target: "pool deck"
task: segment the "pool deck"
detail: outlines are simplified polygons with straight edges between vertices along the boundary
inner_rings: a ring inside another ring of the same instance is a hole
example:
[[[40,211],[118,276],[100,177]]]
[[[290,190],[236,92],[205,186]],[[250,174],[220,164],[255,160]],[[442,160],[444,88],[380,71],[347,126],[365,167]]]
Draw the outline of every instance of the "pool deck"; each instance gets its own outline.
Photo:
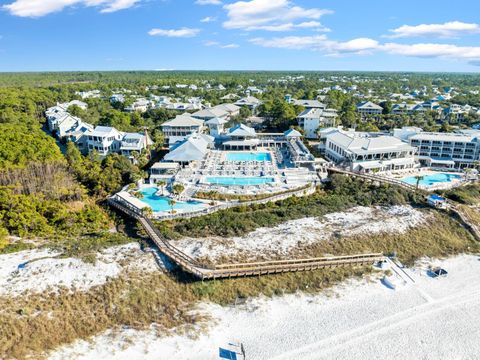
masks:
[[[419,168],[407,171],[398,172],[389,176],[395,179],[399,180],[403,179],[407,177],[420,176],[426,176],[433,175],[441,173],[447,173],[453,175],[457,175],[461,177],[460,179],[455,179],[451,181],[447,182],[440,182],[434,185],[429,186],[421,185],[418,187],[424,190],[430,191],[439,190],[446,190],[463,185],[465,183],[464,178],[464,173],[461,172],[439,171],[432,170],[428,168]]]

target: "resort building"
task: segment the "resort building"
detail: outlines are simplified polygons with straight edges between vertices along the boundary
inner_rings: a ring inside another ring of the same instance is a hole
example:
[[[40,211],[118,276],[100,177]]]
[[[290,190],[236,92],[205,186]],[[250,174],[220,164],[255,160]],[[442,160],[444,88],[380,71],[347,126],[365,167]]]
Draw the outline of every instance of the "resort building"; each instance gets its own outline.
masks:
[[[211,119],[217,118],[221,118],[226,119],[228,116],[228,112],[222,109],[216,108],[208,108],[206,109],[200,110],[192,114],[191,116],[195,118],[203,121],[207,121]]]
[[[337,114],[336,110],[332,109],[312,108],[308,108],[303,111],[297,116],[298,125],[303,128],[306,138],[311,139],[318,139],[318,130],[323,127],[330,127],[335,126],[335,122],[338,115]]]
[[[356,110],[359,114],[364,115],[375,115],[382,114],[383,110],[384,109],[380,106],[370,101],[365,101],[356,105]]]
[[[112,127],[104,126],[98,126],[94,129],[90,129],[85,132],[81,140],[85,142],[85,145],[79,148],[87,153],[96,150],[100,156],[104,157],[113,152],[119,153],[129,158],[133,162],[134,160],[132,152],[141,153],[143,149],[147,149],[153,143],[147,133],[142,134],[136,133],[127,133],[121,132]]]
[[[200,161],[204,159],[209,150],[209,149],[213,147],[213,138],[207,135],[203,134],[193,134],[178,142],[172,146],[168,154],[165,154],[164,161],[172,162],[176,162],[180,164],[187,164],[194,161]]]
[[[189,136],[195,133],[201,133],[203,129],[204,125],[204,121],[193,117],[190,114],[186,113],[184,114],[178,115],[173,119],[166,122],[161,125],[162,131],[164,134],[166,142],[170,145],[174,144],[179,141],[182,141]]]
[[[306,109],[315,109],[313,108],[322,109],[326,109],[326,105],[318,100],[308,100],[304,99],[296,100],[298,99],[293,99],[290,94],[286,94],[288,95],[285,95],[285,101],[293,105],[302,106]]]
[[[136,133],[126,133],[123,137],[121,141],[120,150],[120,154],[128,158],[134,163],[135,161],[133,154],[135,152],[139,154],[145,149],[154,144],[146,131],[144,134]]]
[[[180,164],[176,162],[157,162],[152,165],[149,171],[149,178],[151,183],[156,184],[163,181],[166,185],[171,183],[176,175],[180,169]]]
[[[249,194],[282,192],[299,188],[304,189],[310,185],[314,184],[319,180],[315,170],[315,159],[301,140],[302,135],[296,130],[291,129],[283,133],[258,133],[253,129],[243,124],[239,124],[221,133],[215,138],[208,135],[196,133],[173,145],[161,163],[156,163],[150,172],[150,183],[157,183],[161,180],[183,184],[185,189],[181,195],[182,199],[191,197],[198,191],[212,191],[230,194]]]
[[[259,144],[259,140],[257,138],[256,130],[243,124],[238,124],[227,131],[226,137],[229,139],[222,144],[224,150],[249,150],[256,149]]]
[[[469,113],[470,107],[465,108],[464,106],[456,104],[451,104],[448,108],[444,109],[444,119],[448,120],[449,122],[454,123],[463,122],[465,119],[465,115]]]
[[[87,141],[87,148],[88,152],[95,150],[98,152],[100,156],[105,156],[112,152],[120,152],[121,141],[123,137],[123,134],[114,128],[106,126],[97,126],[93,131],[89,131],[85,134]]]
[[[397,170],[410,169],[416,166],[414,157],[416,149],[408,144],[395,137],[383,134],[375,134],[356,132],[347,132],[339,130],[329,134],[326,138],[325,155],[329,160],[347,167],[352,171],[363,172],[376,172]]]
[[[120,103],[124,103],[125,101],[125,96],[122,94],[112,94],[109,99],[111,104]]]
[[[249,108],[252,112],[253,113],[255,113],[257,107],[262,103],[260,100],[255,97],[251,96],[246,96],[248,97],[241,98],[233,104],[239,107],[245,107]]]
[[[140,98],[142,99],[138,99],[131,104],[131,105],[126,107],[125,110],[127,112],[140,112],[142,113],[147,111],[148,109],[153,108],[154,103],[150,100],[146,100],[148,99]]]
[[[440,133],[422,132],[409,137],[410,145],[418,148],[417,158],[422,165],[434,168],[449,169],[457,169],[470,168],[474,167],[476,162],[480,160],[480,131],[473,130],[471,131],[463,131],[455,133]]]
[[[217,137],[221,136],[225,132],[224,125],[228,123],[227,119],[221,118],[213,118],[205,122],[205,126],[206,124],[208,126],[210,135],[216,138]]]

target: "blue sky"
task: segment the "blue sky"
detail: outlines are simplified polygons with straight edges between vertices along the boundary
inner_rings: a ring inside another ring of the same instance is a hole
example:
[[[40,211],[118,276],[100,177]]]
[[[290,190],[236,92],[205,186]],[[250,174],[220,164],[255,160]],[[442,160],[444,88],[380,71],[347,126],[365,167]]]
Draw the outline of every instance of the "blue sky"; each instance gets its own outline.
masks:
[[[183,69],[194,70],[347,70],[386,71],[480,71],[480,28],[479,7],[477,1],[409,0],[398,1],[378,0],[352,1],[338,0],[114,0],[0,0],[0,71],[127,70]]]

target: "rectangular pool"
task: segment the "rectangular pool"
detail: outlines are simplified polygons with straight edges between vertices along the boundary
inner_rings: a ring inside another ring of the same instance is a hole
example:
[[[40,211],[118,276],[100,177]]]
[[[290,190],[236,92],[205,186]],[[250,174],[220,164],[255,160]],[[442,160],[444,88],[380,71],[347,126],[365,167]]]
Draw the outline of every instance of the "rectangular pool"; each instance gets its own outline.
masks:
[[[226,154],[226,160],[229,161],[255,161],[259,162],[266,161],[272,161],[271,154],[267,152],[230,152]]]
[[[144,197],[140,200],[150,206],[154,212],[171,212],[171,205],[169,205],[169,198],[164,196],[157,196],[156,194],[159,188],[153,187],[149,187],[141,190],[140,191]],[[201,202],[191,201],[193,202],[183,202],[177,201],[172,208],[175,210],[182,210],[191,211],[198,210],[205,206],[205,204]]]
[[[274,182],[274,178],[264,177],[207,177],[206,182],[214,184],[229,186],[230,185],[260,185]]]
[[[462,178],[462,176],[457,174],[443,173],[435,173],[437,174],[426,175],[419,181],[419,185],[427,187],[440,183],[448,183]],[[417,185],[417,179],[414,175],[409,177],[406,177],[400,180],[406,183],[412,185]]]

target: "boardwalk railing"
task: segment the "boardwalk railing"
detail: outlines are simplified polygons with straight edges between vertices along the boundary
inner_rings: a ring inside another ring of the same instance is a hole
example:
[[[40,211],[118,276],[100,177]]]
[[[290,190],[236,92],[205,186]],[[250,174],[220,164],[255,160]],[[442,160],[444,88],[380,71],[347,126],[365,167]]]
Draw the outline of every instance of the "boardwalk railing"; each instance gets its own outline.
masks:
[[[422,191],[421,189],[417,189],[417,187],[413,185],[404,182],[400,180],[379,175],[370,174],[364,173],[360,173],[346,170],[335,167],[329,167],[326,169],[330,172],[342,174],[347,175],[352,177],[356,177],[372,181],[377,181],[377,182],[389,184],[398,186],[411,191]]]
[[[237,206],[249,205],[258,204],[277,201],[285,199],[294,196],[300,196],[309,195],[315,192],[315,184],[311,184],[307,187],[303,187],[286,191],[269,196],[261,199],[245,201],[230,201],[226,203],[210,206],[206,208],[202,209],[185,212],[181,212],[172,214],[168,214],[154,215],[153,217],[157,220],[169,220],[181,218],[189,218],[206,215],[220,210],[226,209]]]
[[[429,194],[424,190],[418,189],[413,185],[405,183],[399,180],[381,176],[377,175],[366,174],[362,174],[341,169],[334,167],[327,167],[327,170],[331,172],[336,173],[347,175],[353,177],[357,177],[362,178],[367,180],[376,181],[382,183],[386,183],[399,186],[409,191],[422,193],[425,195]],[[461,221],[470,231],[476,239],[476,240],[480,241],[480,228],[475,221],[452,200],[447,200],[448,208],[449,208],[451,212],[455,213]]]
[[[119,198],[112,197],[108,199],[108,203],[128,216],[138,220],[149,236],[161,252],[169,258],[183,270],[202,280],[210,279],[227,278],[289,272],[305,271],[328,267],[371,264],[384,259],[381,253],[364,254],[303,259],[277,260],[261,262],[240,263],[213,265],[207,265],[199,262],[172,245],[162,236],[151,220],[142,215],[139,210],[120,201]]]

